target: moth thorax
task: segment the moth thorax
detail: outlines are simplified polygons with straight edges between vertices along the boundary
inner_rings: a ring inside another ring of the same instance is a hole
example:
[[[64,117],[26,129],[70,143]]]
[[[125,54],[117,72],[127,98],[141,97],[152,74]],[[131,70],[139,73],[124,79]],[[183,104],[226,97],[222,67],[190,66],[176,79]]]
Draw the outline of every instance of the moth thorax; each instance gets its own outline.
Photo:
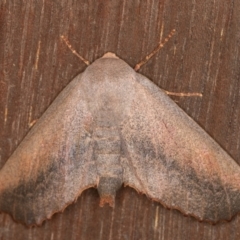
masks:
[[[120,158],[121,142],[117,128],[111,127],[101,127],[95,129],[94,135],[95,143],[95,156],[97,168],[97,172],[99,177],[98,186],[97,185],[98,190],[101,200],[100,204],[101,206],[105,203],[109,203],[110,205],[114,205],[114,201],[117,190],[121,187],[122,183],[123,173],[123,169],[120,163]]]

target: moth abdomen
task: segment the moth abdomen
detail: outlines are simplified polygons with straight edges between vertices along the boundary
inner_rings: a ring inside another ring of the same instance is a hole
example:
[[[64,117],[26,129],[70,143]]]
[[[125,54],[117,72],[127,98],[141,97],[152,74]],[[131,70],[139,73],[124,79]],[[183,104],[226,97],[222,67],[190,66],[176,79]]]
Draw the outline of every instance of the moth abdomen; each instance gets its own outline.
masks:
[[[115,127],[101,127],[96,129],[94,136],[95,144],[95,155],[97,170],[98,177],[98,181],[97,188],[101,199],[100,206],[102,206],[106,203],[109,203],[109,205],[113,206],[116,192],[121,186],[123,182],[123,169],[120,163],[121,141],[118,131]]]

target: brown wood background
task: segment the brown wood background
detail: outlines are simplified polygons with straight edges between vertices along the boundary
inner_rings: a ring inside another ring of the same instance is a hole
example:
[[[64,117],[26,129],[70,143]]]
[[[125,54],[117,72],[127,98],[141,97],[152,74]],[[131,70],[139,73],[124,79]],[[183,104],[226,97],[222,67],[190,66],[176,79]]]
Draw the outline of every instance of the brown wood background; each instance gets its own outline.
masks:
[[[59,1],[41,0],[0,0],[0,168],[4,165],[8,158],[27,133],[32,125],[41,115],[61,90],[79,73],[87,67],[68,48],[59,36],[63,35],[67,37],[77,52],[92,62],[108,51],[114,52],[132,66],[138,62],[158,44],[159,40],[163,38],[175,27],[177,33],[154,58],[139,71],[165,90],[177,92],[201,92],[204,97],[173,97],[180,107],[203,127],[239,164],[240,161],[240,1],[230,0],[148,0],[144,1],[136,0],[98,0],[63,0]],[[51,220],[44,222],[43,226],[28,229],[20,223],[15,223],[9,215],[0,213],[0,239],[52,239],[117,239],[152,239],[178,240],[189,239],[215,239],[219,240],[240,239],[240,215],[236,216],[232,221],[218,224],[214,226],[207,223],[201,223],[193,218],[186,217],[177,211],[168,210],[130,188],[123,188],[118,192],[115,209],[98,207],[99,199],[96,189],[89,189],[82,194],[76,203],[70,206],[62,213],[55,214]]]

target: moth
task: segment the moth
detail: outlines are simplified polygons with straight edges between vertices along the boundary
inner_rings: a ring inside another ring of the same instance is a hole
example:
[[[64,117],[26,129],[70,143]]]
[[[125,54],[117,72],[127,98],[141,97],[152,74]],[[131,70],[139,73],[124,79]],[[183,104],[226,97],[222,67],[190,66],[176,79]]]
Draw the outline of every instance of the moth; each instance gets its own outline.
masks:
[[[200,220],[206,220],[214,223],[220,220],[229,220],[235,214],[240,211],[240,170],[237,164],[209,135],[166,95],[163,91],[147,78],[133,70],[128,64],[112,53],[107,53],[86,68],[84,72],[80,74],[63,90],[29,132],[0,171],[0,211],[10,213],[15,220],[30,225],[40,225],[45,219],[50,219],[53,214],[62,210],[77,199],[86,188],[96,187],[100,196],[100,205],[107,203],[113,206],[116,192],[122,185],[129,186],[172,209],[177,209],[186,215],[193,216]]]

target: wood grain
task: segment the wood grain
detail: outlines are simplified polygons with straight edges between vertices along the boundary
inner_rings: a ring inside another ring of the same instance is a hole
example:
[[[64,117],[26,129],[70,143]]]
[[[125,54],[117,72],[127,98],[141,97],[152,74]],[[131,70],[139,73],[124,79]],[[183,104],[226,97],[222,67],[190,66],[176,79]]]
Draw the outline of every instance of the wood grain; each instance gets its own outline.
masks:
[[[201,92],[204,97],[172,98],[211,135],[236,161],[240,163],[239,139],[240,121],[240,94],[239,90],[240,80],[239,64],[240,10],[240,3],[236,1],[188,1],[180,2],[175,0],[162,2],[156,0],[148,1],[75,1],[26,1],[22,3],[13,0],[1,2],[0,11],[0,112],[0,162],[2,166],[26,134],[34,121],[39,118],[44,111],[62,89],[79,73],[85,69],[85,65],[76,58],[61,40],[60,35],[66,36],[77,51],[91,62],[109,51],[114,52],[132,66],[139,62],[144,56],[155,48],[159,41],[175,27],[176,31],[173,43],[168,43],[155,58],[151,59],[140,71],[159,86],[171,92]],[[192,218],[188,218],[175,211],[170,211],[128,188],[123,188],[118,191],[116,206],[113,210],[109,207],[99,208],[97,191],[93,189],[84,192],[75,205],[69,206],[63,214],[59,214],[39,228],[27,228],[14,222],[8,215],[0,214],[0,239],[22,239],[168,239],[240,239],[239,216],[228,223],[223,223],[215,226],[196,221]]]

